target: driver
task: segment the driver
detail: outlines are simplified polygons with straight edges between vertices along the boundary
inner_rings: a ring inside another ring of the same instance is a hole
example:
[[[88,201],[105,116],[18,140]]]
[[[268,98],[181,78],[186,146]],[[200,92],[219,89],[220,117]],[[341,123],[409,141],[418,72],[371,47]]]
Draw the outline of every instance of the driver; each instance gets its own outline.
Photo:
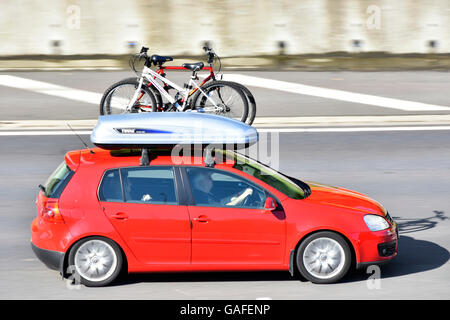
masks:
[[[197,204],[215,205],[219,205],[221,204],[220,200],[215,195],[210,192],[213,186],[213,181],[212,181],[210,173],[201,171],[194,176],[192,181],[195,200]]]
[[[232,197],[227,197],[220,199],[215,195],[211,191],[213,185],[213,181],[209,172],[201,171],[196,174],[193,178],[193,187],[194,195],[196,203],[201,204],[217,206],[217,205],[236,206],[242,205],[245,199],[253,194],[253,189],[249,187],[245,189],[242,193]]]

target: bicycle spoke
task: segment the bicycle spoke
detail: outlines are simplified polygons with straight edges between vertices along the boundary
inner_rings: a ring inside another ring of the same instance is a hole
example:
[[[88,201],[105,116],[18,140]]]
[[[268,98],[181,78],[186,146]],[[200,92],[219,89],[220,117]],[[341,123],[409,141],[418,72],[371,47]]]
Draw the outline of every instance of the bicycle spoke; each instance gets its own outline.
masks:
[[[136,84],[128,83],[123,83],[114,88],[105,99],[104,106],[105,114],[121,114],[127,112],[127,107],[129,103],[133,97],[136,91]],[[137,96],[137,100],[134,107],[130,112],[135,112],[152,111],[153,104],[151,98],[147,93],[142,90]],[[142,108],[140,107],[142,104]]]
[[[195,109],[202,109],[203,112],[215,114],[238,119],[239,120],[244,121],[247,115],[248,109],[246,98],[239,90],[232,86],[221,83],[219,84],[214,84],[211,86],[206,88],[206,96],[201,93],[199,103],[195,102]]]

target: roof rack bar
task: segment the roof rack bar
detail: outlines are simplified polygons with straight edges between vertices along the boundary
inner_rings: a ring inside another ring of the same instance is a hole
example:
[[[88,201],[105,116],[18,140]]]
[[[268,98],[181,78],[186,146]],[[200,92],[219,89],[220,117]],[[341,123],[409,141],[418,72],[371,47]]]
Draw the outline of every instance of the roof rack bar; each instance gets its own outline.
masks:
[[[148,166],[150,164],[149,149],[143,147],[140,159],[140,165],[143,166]]]
[[[213,152],[214,147],[207,147],[205,150],[205,157],[204,164],[205,162],[205,167],[214,167],[215,163],[215,161],[212,155],[212,150]]]

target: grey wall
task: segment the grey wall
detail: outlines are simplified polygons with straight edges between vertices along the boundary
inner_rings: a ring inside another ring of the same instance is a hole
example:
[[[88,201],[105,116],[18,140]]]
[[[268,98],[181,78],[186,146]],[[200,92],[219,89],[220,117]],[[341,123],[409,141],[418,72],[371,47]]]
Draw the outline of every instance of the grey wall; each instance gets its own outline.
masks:
[[[337,51],[385,51],[393,53],[426,53],[431,51],[441,53],[450,53],[450,0],[282,0],[278,1],[260,0],[156,0],[152,1],[136,0],[0,0],[0,55],[61,54],[124,54],[137,51],[128,47],[128,42],[136,42],[139,49],[141,45],[149,46],[152,52],[163,54],[201,54],[201,44],[206,40],[211,41],[216,51],[222,56],[265,54],[277,53],[279,40],[287,44],[285,52],[289,54],[321,53]],[[429,44],[434,40],[434,47]]]

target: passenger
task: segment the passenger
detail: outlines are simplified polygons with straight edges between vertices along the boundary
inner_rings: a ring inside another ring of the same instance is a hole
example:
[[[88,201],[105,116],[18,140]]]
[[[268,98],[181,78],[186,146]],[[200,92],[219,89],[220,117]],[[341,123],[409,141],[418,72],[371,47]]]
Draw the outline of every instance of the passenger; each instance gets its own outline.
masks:
[[[123,170],[122,173],[122,177],[124,180],[125,196],[128,202],[129,201],[136,201],[149,202],[153,199],[149,193],[145,193],[134,190],[132,180],[129,178],[127,170]]]

